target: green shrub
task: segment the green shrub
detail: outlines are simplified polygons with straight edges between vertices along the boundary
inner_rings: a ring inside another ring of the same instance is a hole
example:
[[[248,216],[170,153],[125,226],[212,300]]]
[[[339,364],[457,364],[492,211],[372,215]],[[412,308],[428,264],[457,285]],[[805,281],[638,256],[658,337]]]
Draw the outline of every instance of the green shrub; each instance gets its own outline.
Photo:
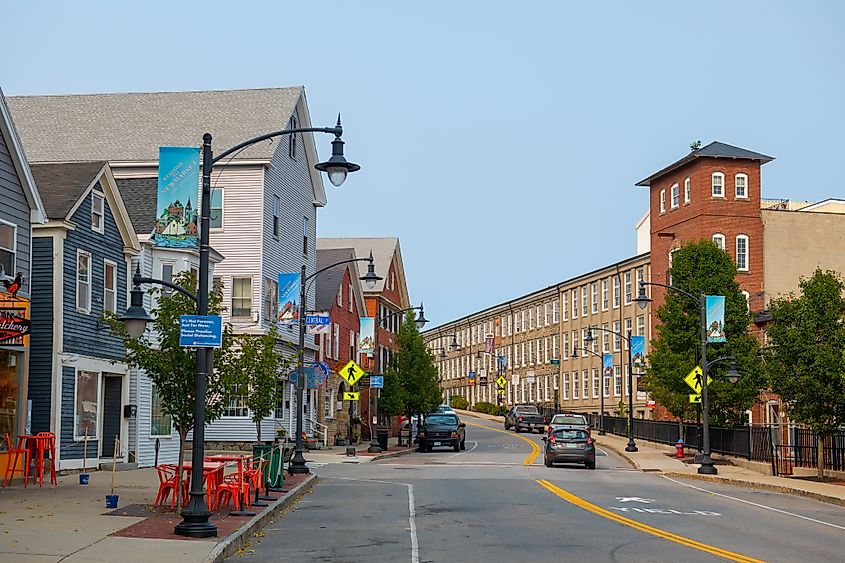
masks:
[[[455,395],[451,398],[449,403],[451,407],[457,409],[466,410],[469,406],[468,401],[463,397]]]
[[[477,412],[488,414],[495,414],[499,408],[495,405],[489,402],[481,401],[473,405],[473,410]]]

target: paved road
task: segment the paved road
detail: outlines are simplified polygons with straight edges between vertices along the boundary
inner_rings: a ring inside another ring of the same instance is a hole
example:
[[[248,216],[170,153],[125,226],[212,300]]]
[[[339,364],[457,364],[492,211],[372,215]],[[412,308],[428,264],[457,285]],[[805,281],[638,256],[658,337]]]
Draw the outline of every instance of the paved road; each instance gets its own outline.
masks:
[[[335,464],[318,467],[319,484],[289,513],[268,527],[238,561],[288,560],[346,562],[373,561],[442,561],[479,562],[548,561],[573,558],[583,561],[780,561],[787,562],[840,561],[845,547],[845,508],[791,496],[689,480],[672,479],[633,470],[628,463],[610,452],[599,452],[595,472],[576,466],[543,467],[540,436],[505,432],[493,422],[468,419],[467,450],[457,454],[448,449],[359,465]]]

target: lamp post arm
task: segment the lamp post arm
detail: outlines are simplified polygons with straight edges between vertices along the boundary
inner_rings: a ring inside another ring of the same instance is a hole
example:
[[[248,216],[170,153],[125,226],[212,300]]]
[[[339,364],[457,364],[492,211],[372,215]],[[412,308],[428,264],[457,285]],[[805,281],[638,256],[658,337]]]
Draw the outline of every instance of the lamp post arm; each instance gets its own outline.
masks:
[[[334,263],[319,270],[305,277],[303,281],[307,282],[308,281],[316,277],[320,274],[328,270],[340,265],[357,262],[364,261],[370,261],[370,258],[357,258],[353,259],[350,259]]]
[[[707,366],[709,371],[712,367],[718,363],[726,361],[735,361],[735,357],[733,356],[723,356],[725,357],[720,357],[715,359],[708,362]]]
[[[409,311],[420,309],[422,307],[411,307],[394,312],[379,319],[379,326],[383,327],[383,323],[391,318]]]
[[[652,282],[640,281],[641,286],[649,285],[662,287],[676,292],[684,295],[695,301],[697,304],[699,301],[699,297],[695,296],[692,294],[686,291],[671,285],[656,282]]]
[[[619,332],[606,328],[599,326],[591,326],[587,328],[591,329],[599,330],[613,334],[618,336],[623,339],[628,343],[629,347],[631,346],[631,342],[630,338]]]
[[[193,300],[196,303],[198,303],[198,297],[196,294],[192,293],[180,286],[171,282],[150,278],[140,276],[137,272],[133,277],[133,285],[138,286],[145,284],[153,284],[163,286],[172,289],[181,293]]]
[[[215,164],[228,156],[246,147],[274,137],[291,134],[315,132],[330,133],[338,137],[342,135],[342,126],[325,128],[300,128],[277,131],[258,136],[238,144],[220,153],[210,161]]]

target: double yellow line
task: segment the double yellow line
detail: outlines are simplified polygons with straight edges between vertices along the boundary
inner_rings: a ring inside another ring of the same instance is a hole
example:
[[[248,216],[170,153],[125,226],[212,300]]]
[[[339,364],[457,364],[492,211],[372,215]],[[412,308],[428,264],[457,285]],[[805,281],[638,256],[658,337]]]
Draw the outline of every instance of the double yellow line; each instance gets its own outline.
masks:
[[[583,509],[608,519],[646,533],[730,560],[743,563],[764,563],[763,561],[703,543],[681,536],[635,521],[597,506],[569,493],[546,480],[538,480],[537,483],[557,496]]]
[[[465,424],[501,433],[518,438],[528,443],[532,447],[532,452],[523,460],[523,465],[532,465],[541,452],[540,446],[533,441],[521,435],[483,425],[470,422],[466,422]]]

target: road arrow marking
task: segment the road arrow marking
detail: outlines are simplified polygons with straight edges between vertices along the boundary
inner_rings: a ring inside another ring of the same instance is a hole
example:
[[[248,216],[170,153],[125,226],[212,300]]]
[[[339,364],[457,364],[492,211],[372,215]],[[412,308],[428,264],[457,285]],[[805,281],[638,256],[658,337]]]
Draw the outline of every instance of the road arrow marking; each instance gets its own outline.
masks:
[[[646,504],[650,504],[656,501],[650,499],[646,499],[639,497],[616,497],[616,500],[623,502],[638,502]]]

